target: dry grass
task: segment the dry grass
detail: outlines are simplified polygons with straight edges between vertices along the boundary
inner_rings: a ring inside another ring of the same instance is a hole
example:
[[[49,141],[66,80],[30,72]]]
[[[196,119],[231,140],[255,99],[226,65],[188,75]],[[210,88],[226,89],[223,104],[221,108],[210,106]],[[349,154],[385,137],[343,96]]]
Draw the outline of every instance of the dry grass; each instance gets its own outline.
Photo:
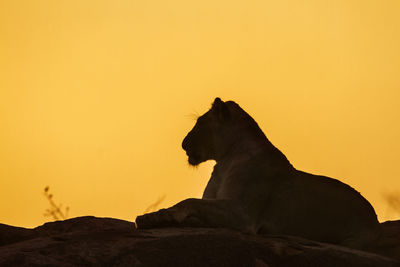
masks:
[[[54,201],[53,194],[51,194],[49,190],[49,186],[46,186],[44,189],[44,195],[48,201],[50,205],[51,206],[47,209],[46,210],[44,216],[47,217],[51,217],[55,220],[60,220],[60,219],[64,220],[68,218],[69,208],[68,206],[63,209],[62,204],[57,205]]]
[[[398,192],[393,192],[391,193],[384,193],[383,196],[388,206],[388,213],[393,214],[400,215],[400,193]]]
[[[144,210],[143,214],[151,212],[156,211],[158,206],[165,200],[166,196],[167,195],[163,195],[156,200],[156,201],[151,204]]]

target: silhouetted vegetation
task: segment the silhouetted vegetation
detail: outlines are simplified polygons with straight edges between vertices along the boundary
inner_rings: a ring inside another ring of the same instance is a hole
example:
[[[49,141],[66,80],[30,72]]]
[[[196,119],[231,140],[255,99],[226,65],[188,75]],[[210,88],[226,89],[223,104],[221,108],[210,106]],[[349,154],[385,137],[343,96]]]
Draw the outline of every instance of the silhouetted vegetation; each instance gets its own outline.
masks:
[[[53,198],[53,194],[51,194],[49,190],[49,186],[46,186],[44,189],[44,195],[48,201],[50,205],[50,208],[46,209],[44,216],[48,217],[52,217],[54,220],[58,220],[62,219],[64,220],[68,218],[69,208],[68,206],[63,209],[62,204],[57,205],[54,201]]]
[[[391,193],[385,193],[384,192],[383,197],[388,205],[388,211],[392,213],[393,212],[397,214],[398,215],[400,215],[400,193],[398,192],[393,192]]]
[[[165,200],[166,196],[167,195],[162,195],[162,196],[158,198],[155,202],[151,204],[145,209],[143,213],[147,213],[151,212],[156,211],[158,206]]]

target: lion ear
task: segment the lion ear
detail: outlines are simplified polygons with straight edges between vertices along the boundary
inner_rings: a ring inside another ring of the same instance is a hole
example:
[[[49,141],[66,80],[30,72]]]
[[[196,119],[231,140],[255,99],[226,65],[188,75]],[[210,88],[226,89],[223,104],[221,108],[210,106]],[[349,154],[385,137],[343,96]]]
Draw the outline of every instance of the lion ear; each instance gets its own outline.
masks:
[[[225,102],[224,102],[218,97],[217,97],[212,105],[212,109],[218,118],[219,120],[224,121],[228,120],[230,117],[230,112]]]
[[[216,97],[213,104],[214,105],[221,103],[222,103],[224,102],[220,99],[222,98]]]

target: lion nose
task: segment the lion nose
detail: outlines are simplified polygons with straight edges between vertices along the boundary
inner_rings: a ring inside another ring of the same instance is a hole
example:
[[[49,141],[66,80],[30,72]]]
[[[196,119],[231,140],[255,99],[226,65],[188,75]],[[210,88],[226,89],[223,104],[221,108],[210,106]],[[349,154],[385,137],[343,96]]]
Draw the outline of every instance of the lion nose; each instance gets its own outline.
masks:
[[[188,140],[187,135],[182,142],[182,147],[186,152],[188,145]]]

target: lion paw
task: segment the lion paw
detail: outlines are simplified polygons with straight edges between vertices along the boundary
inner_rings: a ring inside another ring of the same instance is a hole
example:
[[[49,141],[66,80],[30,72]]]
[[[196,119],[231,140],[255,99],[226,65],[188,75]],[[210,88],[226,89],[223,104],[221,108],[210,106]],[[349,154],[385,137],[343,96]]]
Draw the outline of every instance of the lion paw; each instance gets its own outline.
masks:
[[[173,207],[168,209],[162,209],[156,212],[146,214],[136,217],[136,224],[138,229],[142,229],[157,228],[179,226],[200,227],[204,225],[203,221],[199,217],[195,215],[193,211],[189,213],[182,209],[178,209]]]
[[[137,217],[136,220],[136,224],[138,229],[144,229],[155,228],[166,227],[171,226],[179,224],[178,223],[172,214],[166,209],[161,209],[159,211],[142,215]]]

